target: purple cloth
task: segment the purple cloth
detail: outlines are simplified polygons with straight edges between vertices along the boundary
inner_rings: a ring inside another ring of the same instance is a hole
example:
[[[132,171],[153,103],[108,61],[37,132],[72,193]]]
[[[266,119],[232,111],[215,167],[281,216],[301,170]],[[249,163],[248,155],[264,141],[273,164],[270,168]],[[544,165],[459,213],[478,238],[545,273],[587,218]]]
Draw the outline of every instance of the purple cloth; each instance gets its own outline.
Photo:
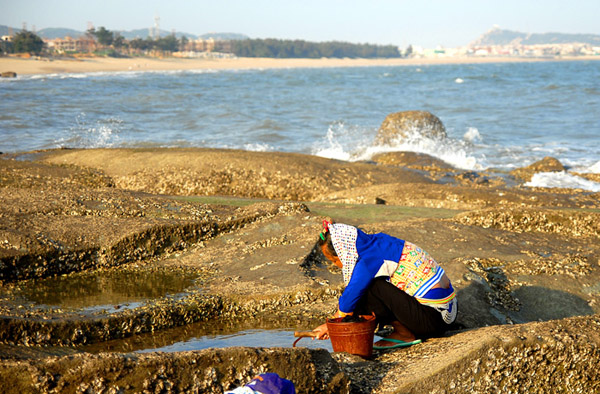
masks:
[[[279,375],[275,373],[264,373],[259,375],[248,383],[245,386],[263,394],[296,394],[295,387],[293,383],[289,380],[279,377]]]

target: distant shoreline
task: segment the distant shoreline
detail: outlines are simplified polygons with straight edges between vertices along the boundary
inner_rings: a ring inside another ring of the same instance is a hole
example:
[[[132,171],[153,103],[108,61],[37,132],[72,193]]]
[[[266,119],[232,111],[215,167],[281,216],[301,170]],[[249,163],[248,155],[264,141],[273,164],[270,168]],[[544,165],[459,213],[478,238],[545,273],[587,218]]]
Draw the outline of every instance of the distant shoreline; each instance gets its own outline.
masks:
[[[27,59],[12,57],[0,57],[0,72],[15,72],[19,75],[77,73],[133,71],[161,71],[247,69],[307,68],[348,67],[393,66],[459,64],[504,63],[527,62],[562,61],[600,60],[600,56],[577,56],[575,57],[549,58],[497,57],[460,57],[369,59],[336,59],[332,58],[312,59],[239,58],[218,58],[187,59],[169,58],[165,59],[149,58],[93,58],[71,59]]]

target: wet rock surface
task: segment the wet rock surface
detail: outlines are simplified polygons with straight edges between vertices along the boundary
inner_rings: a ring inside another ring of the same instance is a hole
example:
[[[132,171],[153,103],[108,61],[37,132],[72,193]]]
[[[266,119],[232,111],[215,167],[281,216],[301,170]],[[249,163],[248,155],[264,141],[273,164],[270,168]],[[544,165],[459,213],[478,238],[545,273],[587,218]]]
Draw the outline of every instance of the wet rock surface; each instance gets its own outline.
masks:
[[[2,156],[0,163],[0,380],[2,390],[50,392],[222,392],[263,371],[281,372],[304,392],[489,392],[501,387],[514,391],[546,391],[564,380],[579,391],[598,391],[594,365],[598,360],[598,318],[600,290],[599,194],[577,190],[528,188],[507,181],[506,174],[462,172],[428,157],[396,154],[372,163],[350,163],[293,154],[187,149],[95,150],[61,150]],[[216,349],[170,354],[110,353],[89,354],[81,345],[101,349],[112,340],[128,341],[180,327],[202,324],[291,324],[299,330],[311,329],[334,311],[342,288],[340,271],[324,261],[314,247],[321,220],[326,215],[372,232],[385,232],[420,245],[443,265],[458,292],[460,308],[455,332],[410,348],[378,353],[371,360],[310,349]],[[121,287],[140,294],[135,298],[123,298]],[[70,301],[52,295],[74,293]],[[117,283],[138,281],[134,287]],[[70,370],[87,371],[79,377]]]

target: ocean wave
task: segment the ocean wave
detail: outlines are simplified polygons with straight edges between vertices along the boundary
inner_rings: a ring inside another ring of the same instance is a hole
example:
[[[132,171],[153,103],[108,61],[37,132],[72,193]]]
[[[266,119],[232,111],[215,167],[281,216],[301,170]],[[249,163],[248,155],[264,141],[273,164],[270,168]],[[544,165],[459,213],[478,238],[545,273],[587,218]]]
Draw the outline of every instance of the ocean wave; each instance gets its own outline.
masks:
[[[543,172],[534,174],[530,182],[525,183],[524,186],[532,187],[555,188],[562,188],[581,189],[596,192],[600,192],[600,183],[595,182],[570,174],[565,171],[560,172]]]
[[[80,72],[64,73],[33,74],[19,75],[15,78],[9,79],[13,81],[25,81],[40,80],[55,79],[62,80],[77,79],[100,78],[111,78],[115,77],[128,78],[138,78],[149,74],[162,75],[169,75],[188,74],[192,75],[197,74],[211,74],[221,72],[226,70],[210,69],[174,70],[144,70],[132,67],[128,70],[112,71]],[[0,80],[1,81],[9,81],[8,77]]]
[[[482,138],[476,128],[468,128],[466,142],[450,138],[429,138],[424,136],[417,131],[410,132],[406,137],[399,138],[386,145],[374,144],[375,130],[361,128],[357,126],[351,127],[342,122],[336,122],[329,127],[324,141],[320,142],[317,147],[313,148],[313,153],[317,156],[347,161],[360,161],[369,160],[377,154],[400,151],[405,151],[428,154],[441,160],[457,168],[469,170],[480,170],[485,169],[477,158],[471,154],[469,150],[470,139]]]

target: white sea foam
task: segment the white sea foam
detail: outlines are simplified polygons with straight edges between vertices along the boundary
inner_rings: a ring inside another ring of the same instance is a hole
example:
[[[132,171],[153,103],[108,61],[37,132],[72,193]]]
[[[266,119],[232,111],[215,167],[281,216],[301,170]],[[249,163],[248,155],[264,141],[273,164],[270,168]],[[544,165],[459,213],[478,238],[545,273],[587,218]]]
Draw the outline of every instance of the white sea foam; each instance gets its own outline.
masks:
[[[590,166],[589,171],[589,172],[597,174],[600,173],[600,161],[599,161],[594,164],[595,165]]]
[[[22,77],[21,79],[24,80],[34,80],[50,78],[55,78],[59,75],[57,74],[30,74],[32,75],[27,75]]]
[[[469,127],[467,131],[463,136],[463,140],[473,143],[477,141],[481,141],[481,136],[477,128],[471,127]]]
[[[456,78],[455,81],[455,83],[460,84],[464,83],[464,80],[461,78]]]
[[[466,142],[448,138],[427,138],[417,131],[410,133],[405,137],[396,139],[389,144],[381,145],[374,143],[375,132],[354,127],[348,127],[343,123],[337,123],[329,127],[326,137],[326,143],[319,144],[318,148],[313,150],[313,154],[323,157],[348,161],[356,161],[369,160],[376,154],[389,152],[404,151],[427,154],[449,163],[457,168],[471,170],[479,170],[484,169],[476,158],[469,153]],[[476,133],[471,130],[471,134]]]
[[[596,192],[600,192],[600,183],[595,182],[570,174],[565,171],[561,172],[543,172],[534,174],[530,182],[525,183],[524,186],[534,187],[555,188],[564,188],[581,189]]]
[[[21,79],[26,80],[42,80],[57,79],[61,80],[78,79],[83,79],[95,77],[102,77],[125,76],[131,76],[140,75],[141,72],[133,71],[112,71],[110,72],[92,72],[70,73],[60,73],[38,74],[33,74],[25,76]]]
[[[470,154],[467,145],[462,141],[451,138],[431,138],[425,137],[419,132],[415,130],[404,138],[396,140],[391,146],[395,151],[407,151],[427,154],[442,160],[452,165],[457,168],[471,170],[481,170],[483,168],[476,158]]]
[[[213,74],[218,73],[223,71],[225,70],[211,69],[191,69],[189,70],[185,70],[186,73],[193,74]]]
[[[94,75],[95,74],[81,73],[69,73],[65,74],[61,74],[55,77],[57,77],[61,79],[85,79],[89,77]]]
[[[144,70],[133,67],[125,71],[103,71],[91,72],[69,73],[59,73],[37,74],[24,75],[16,77],[19,80],[35,80],[58,79],[62,80],[75,79],[119,77],[126,78],[136,78],[146,74],[169,75],[186,74],[184,73],[195,74],[204,74],[221,72],[221,70],[211,69],[183,70]]]

